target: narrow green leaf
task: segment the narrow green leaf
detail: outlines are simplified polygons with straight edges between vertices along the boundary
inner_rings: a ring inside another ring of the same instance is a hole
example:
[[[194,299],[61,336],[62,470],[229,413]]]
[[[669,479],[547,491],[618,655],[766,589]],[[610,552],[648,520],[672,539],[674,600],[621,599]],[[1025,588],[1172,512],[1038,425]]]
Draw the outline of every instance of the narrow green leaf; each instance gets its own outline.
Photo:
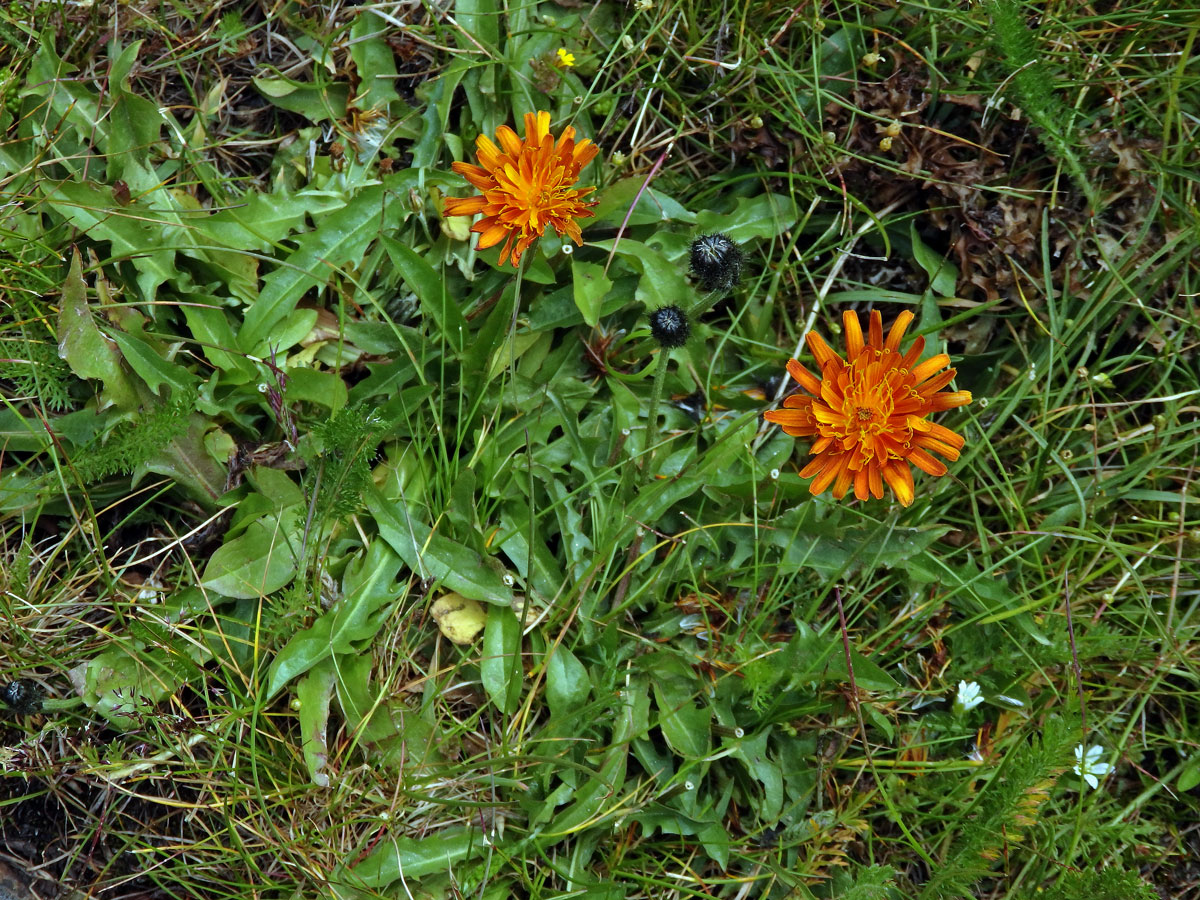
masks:
[[[282,516],[295,520],[295,515],[286,512],[279,515],[268,515],[250,524],[245,533],[219,548],[210,559],[204,571],[203,586],[229,597],[241,599],[250,599],[269,594],[283,587],[291,581],[297,571],[298,535],[293,534],[284,526]]]
[[[304,759],[313,783],[321,787],[329,787],[329,775],[324,770],[328,760],[327,729],[331,700],[335,684],[335,673],[332,659],[326,659],[309,671],[299,682],[296,689],[299,706],[298,714]]]
[[[398,597],[400,590],[394,583],[401,561],[382,541],[373,541],[364,556],[351,562],[343,579],[343,597],[331,611],[333,619],[329,640],[330,649],[336,653],[350,653],[355,649],[354,643],[376,636],[380,623],[373,619],[375,613]]]
[[[345,381],[339,372],[296,366],[287,370],[288,380],[286,395],[288,402],[311,402],[324,407],[335,414],[347,404],[348,392]]]
[[[114,260],[127,260],[138,272],[137,283],[146,300],[153,300],[160,285],[169,281],[177,282],[190,281],[175,265],[176,247],[189,245],[191,240],[180,237],[184,232],[177,223],[156,219],[159,214],[146,209],[122,210],[115,208],[111,188],[76,182],[65,181],[57,183],[46,182],[43,186],[46,203],[75,227],[95,241],[109,241]]]
[[[673,657],[660,655],[659,660],[662,665],[651,666],[651,684],[659,715],[659,725],[668,744],[677,754],[687,759],[700,759],[708,754],[710,746],[710,730],[713,712],[710,706],[697,696],[698,688],[695,678]]]
[[[742,762],[751,776],[760,783],[763,793],[758,809],[759,815],[763,821],[770,822],[777,820],[782,811],[784,796],[783,774],[779,765],[768,756],[769,729],[763,729],[755,735],[737,740],[730,755]]]
[[[317,192],[289,192],[281,188],[277,188],[270,193],[255,191],[248,192],[233,205],[208,216],[195,218],[191,223],[196,230],[228,248],[266,252],[304,226],[306,216],[317,218],[345,206],[346,198]]]
[[[297,249],[284,260],[278,269],[265,277],[259,297],[247,312],[238,343],[247,352],[262,355],[277,326],[291,315],[299,301],[307,291],[327,283],[340,268],[362,260],[371,241],[378,235],[385,208],[392,202],[393,196],[380,185],[371,185],[360,191],[344,208],[321,219],[316,229],[299,240]]]
[[[852,648],[850,658],[853,667],[855,684],[860,688],[868,690],[886,692],[898,690],[901,686],[895,679],[872,660]],[[845,661],[845,654],[840,635],[834,635],[839,645],[829,658],[828,675],[849,683],[849,675]]]
[[[374,637],[381,624],[376,614],[399,595],[400,590],[394,583],[401,562],[381,541],[373,541],[363,556],[351,561],[342,582],[343,597],[327,612],[317,618],[311,626],[296,633],[276,656],[270,668],[266,694],[268,698],[275,696],[287,683],[335,653],[354,653],[356,643]]]
[[[404,244],[387,235],[382,235],[381,241],[393,265],[407,284],[416,294],[423,312],[432,320],[456,354],[461,354],[469,329],[455,298],[449,296],[444,279],[423,257]]]
[[[1200,785],[1200,756],[1194,757],[1185,764],[1177,779],[1176,788],[1180,793],[1185,793]]]
[[[463,32],[459,47],[465,50],[475,49],[481,45],[490,48],[498,48],[500,39],[500,24],[502,12],[496,0],[459,0],[455,7],[455,14],[458,24]]]
[[[849,682],[844,646],[840,633],[836,629],[821,634],[804,622],[798,622],[796,631],[780,658],[780,667],[792,684],[800,684],[809,681],[832,681]],[[899,689],[899,685],[887,672],[852,647],[850,657],[857,686],[868,690],[881,691],[893,691]]]
[[[107,145],[109,134],[108,116],[101,114],[99,100],[95,92],[88,87],[83,79],[71,76],[78,71],[74,66],[62,60],[55,51],[56,29],[46,27],[43,31],[37,52],[32,55],[26,82],[29,86],[23,93],[46,100],[45,120],[58,122],[64,130],[73,129],[79,135],[99,148]],[[60,163],[75,171],[76,161],[64,159]]]
[[[150,388],[157,392],[163,384],[167,384],[177,393],[190,393],[199,381],[198,377],[179,365],[166,359],[155,350],[146,338],[112,329],[110,336],[119,348],[125,360]]]
[[[339,897],[359,896],[355,893],[344,892],[338,888],[368,890],[383,888],[402,878],[409,882],[431,874],[454,871],[456,866],[465,860],[480,856],[487,848],[480,835],[471,829],[448,828],[419,839],[404,837],[388,836],[362,861],[351,868],[333,874],[334,889]]]
[[[616,246],[616,254],[634,263],[634,267],[642,272],[634,297],[651,310],[667,305],[679,303],[680,298],[691,296],[692,292],[681,267],[670,261],[657,250],[639,241],[623,239]],[[615,241],[596,241],[595,246],[603,250],[609,250]]]
[[[266,699],[270,700],[290,681],[330,656],[330,636],[333,625],[333,614],[327,614],[318,618],[311,626],[296,633],[276,656],[271,665],[267,681]]]
[[[930,278],[930,288],[934,294],[944,297],[954,297],[957,283],[957,267],[934,251],[921,239],[917,231],[916,220],[910,222],[910,238],[914,260],[918,265]]]
[[[182,311],[188,328],[196,340],[202,342],[201,350],[207,360],[222,371],[225,383],[242,385],[257,375],[255,364],[237,352],[237,341],[225,310],[218,307],[204,307],[193,305],[184,305]]]
[[[59,355],[79,378],[98,379],[104,384],[108,397],[121,409],[134,409],[139,405],[135,387],[120,367],[121,355],[116,346],[101,333],[94,320],[86,299],[86,288],[82,274],[80,253],[76,247],[73,251],[69,272],[63,286],[61,309],[58,322]]]
[[[591,691],[591,685],[586,668],[570,650],[563,645],[552,650],[552,654],[546,664],[546,695],[553,719],[565,718],[580,708],[586,703]]]
[[[254,87],[277,106],[304,116],[314,123],[344,118],[350,97],[350,86],[344,82],[320,83],[308,83],[286,78],[276,78],[257,76],[253,79]]]
[[[510,608],[496,608],[489,612],[485,629],[480,667],[483,686],[496,707],[504,714],[511,714],[518,706],[522,689],[523,669],[520,657],[520,623]]]
[[[358,78],[358,90],[354,99],[355,105],[361,109],[385,110],[400,99],[395,87],[397,75],[394,53],[384,38],[391,27],[379,16],[365,7],[359,10],[351,26],[350,52]]]
[[[45,427],[36,419],[28,418],[10,406],[6,408],[0,408],[0,446],[5,447],[8,452],[40,452],[48,448],[52,440]],[[5,474],[15,474],[15,472],[5,472]]]
[[[447,133],[451,105],[458,85],[474,64],[460,56],[453,58],[436,79],[425,81],[421,86],[426,105],[421,117],[421,134],[411,148],[413,168],[423,170],[436,166],[441,155],[445,151],[448,139],[453,135]]]
[[[135,484],[144,472],[154,472],[171,478],[196,499],[207,505],[213,504],[224,491],[228,473],[224,465],[218,462],[207,449],[204,438],[211,421],[197,412],[187,417],[187,430],[157,448],[152,455],[135,469]]]
[[[437,579],[448,589],[480,602],[512,606],[512,588],[506,580],[502,565],[492,557],[483,557],[468,548],[432,531],[417,515],[414,508],[387,501],[373,485],[367,492],[367,506],[376,520],[380,534],[419,577]]]
[[[616,813],[622,806],[613,800],[624,783],[631,741],[637,734],[644,734],[647,728],[649,699],[646,676],[638,675],[629,678],[620,695],[612,717],[612,736],[598,771],[574,793],[574,802],[566,809],[555,815],[549,829],[540,836],[544,844],[553,843],[555,839],[572,833],[586,823],[594,824],[595,815],[607,805]]]
[[[502,529],[508,535],[499,546],[531,588],[549,602],[561,590],[566,580],[556,557],[545,543],[547,536],[542,529],[537,529],[531,534],[529,526],[531,514],[526,503],[518,498],[510,498],[506,503]],[[531,554],[529,543],[530,536],[534,541]],[[548,473],[538,473],[540,477],[550,478]]]
[[[598,323],[603,299],[612,287],[612,282],[604,272],[604,266],[597,263],[584,262],[578,259],[572,259],[572,279],[575,302],[586,323],[594,328]]]
[[[593,211],[596,219],[587,221],[591,224],[621,225],[624,221],[629,226],[646,225],[671,221],[685,223],[694,222],[697,216],[682,206],[673,197],[646,186],[644,175],[621,179],[597,194],[598,205]],[[636,197],[637,201],[631,212],[630,208]]]
[[[702,232],[722,232],[736,243],[740,244],[753,239],[769,239],[777,236],[793,226],[799,217],[799,210],[792,198],[779,194],[761,194],[751,198],[739,197],[734,212],[727,214],[720,214],[707,210],[699,212],[696,217],[697,228]]]

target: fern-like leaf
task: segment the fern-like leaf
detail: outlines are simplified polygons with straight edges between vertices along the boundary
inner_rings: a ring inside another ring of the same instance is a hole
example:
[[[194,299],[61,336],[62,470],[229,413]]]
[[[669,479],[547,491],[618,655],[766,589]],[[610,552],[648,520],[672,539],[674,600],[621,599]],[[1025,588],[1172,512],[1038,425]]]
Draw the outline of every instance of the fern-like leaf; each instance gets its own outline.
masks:
[[[1055,79],[1037,54],[1032,33],[1026,25],[1017,0],[988,0],[986,5],[992,19],[995,39],[1002,59],[1011,70],[1018,103],[1039,130],[1048,150],[1061,161],[1087,198],[1091,207],[1096,208],[1095,192],[1086,175],[1078,154],[1072,145],[1069,124],[1075,115],[1061,100],[1055,91]]]

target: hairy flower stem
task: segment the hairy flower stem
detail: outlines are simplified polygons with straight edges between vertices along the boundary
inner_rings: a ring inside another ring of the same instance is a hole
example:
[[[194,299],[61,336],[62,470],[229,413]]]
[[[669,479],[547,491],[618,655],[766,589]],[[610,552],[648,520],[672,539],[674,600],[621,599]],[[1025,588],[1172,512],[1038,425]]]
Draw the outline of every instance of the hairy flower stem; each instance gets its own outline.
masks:
[[[644,446],[646,462],[644,468],[648,477],[652,478],[656,470],[652,463],[653,459],[654,447],[658,438],[658,412],[666,376],[669,366],[671,352],[669,348],[664,347],[660,350],[651,393],[646,430],[646,440]]]
[[[689,320],[693,322],[697,321],[699,317],[706,313],[721,299],[729,293],[727,291],[719,290],[714,290],[700,297],[695,304],[687,312]]]
[[[651,392],[644,449],[647,456],[645,470],[651,478],[656,471],[652,464],[653,450],[658,438],[658,411],[669,366],[671,349],[663,346],[660,351]],[[728,292],[718,290],[714,290],[701,297],[687,312],[687,320],[693,323]]]

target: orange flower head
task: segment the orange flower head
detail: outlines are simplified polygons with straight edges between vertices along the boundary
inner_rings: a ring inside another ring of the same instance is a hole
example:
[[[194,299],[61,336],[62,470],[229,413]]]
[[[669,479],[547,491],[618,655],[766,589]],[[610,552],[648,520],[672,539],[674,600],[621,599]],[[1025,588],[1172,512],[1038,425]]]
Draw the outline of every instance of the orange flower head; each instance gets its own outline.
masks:
[[[844,312],[847,355],[843,360],[814,330],[806,338],[821,376],[816,377],[795,359],[788,360],[787,371],[803,390],[785,398],[782,408],[766,412],[764,417],[794,437],[813,437],[812,458],[800,474],[813,479],[808,488],[814,496],[832,485],[834,498],[841,499],[852,485],[857,499],[882,498],[885,481],[904,507],[914,501],[914,483],[909,463],[933,476],[945,475],[948,467],[930,454],[930,450],[951,461],[957,459],[965,439],[928,418],[935,412],[969,404],[973,400],[969,391],[941,391],[957,374],[953,367],[939,372],[951,362],[944,353],[917,364],[926,342],[918,336],[906,353],[900,354],[900,342],[914,315],[902,311],[884,340],[881,313],[871,311],[868,336],[865,341],[856,312]]]
[[[525,113],[525,138],[523,142],[511,128],[502,125],[496,130],[499,147],[483,134],[475,140],[479,166],[455,161],[451,167],[482,193],[468,198],[446,198],[443,211],[446,216],[485,214],[470,230],[479,234],[478,249],[486,249],[504,240],[500,256],[501,266],[510,258],[514,268],[527,247],[551,225],[559,235],[567,234],[577,246],[583,243],[577,219],[592,217],[590,209],[595,203],[581,200],[595,188],[574,188],[581,170],[595,157],[599,148],[587,139],[576,141],[574,128],[567,126],[556,142],[550,131],[550,112]]]

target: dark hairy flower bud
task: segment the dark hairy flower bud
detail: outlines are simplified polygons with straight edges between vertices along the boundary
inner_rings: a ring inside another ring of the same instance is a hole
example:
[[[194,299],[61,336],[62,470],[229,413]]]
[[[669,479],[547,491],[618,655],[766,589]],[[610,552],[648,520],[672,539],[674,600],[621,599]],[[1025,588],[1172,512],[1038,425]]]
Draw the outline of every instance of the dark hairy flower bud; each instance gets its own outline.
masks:
[[[675,305],[669,305],[653,311],[650,316],[650,326],[653,337],[665,348],[670,349],[684,346],[690,334],[690,326],[687,316],[681,308]]]
[[[28,679],[19,679],[6,685],[0,693],[5,703],[20,715],[31,715],[41,712],[44,693],[37,683]]]
[[[691,272],[698,281],[701,289],[707,292],[716,291],[727,291],[737,284],[741,276],[743,257],[741,250],[727,235],[718,233],[701,236],[695,239],[691,246],[690,263]]]

